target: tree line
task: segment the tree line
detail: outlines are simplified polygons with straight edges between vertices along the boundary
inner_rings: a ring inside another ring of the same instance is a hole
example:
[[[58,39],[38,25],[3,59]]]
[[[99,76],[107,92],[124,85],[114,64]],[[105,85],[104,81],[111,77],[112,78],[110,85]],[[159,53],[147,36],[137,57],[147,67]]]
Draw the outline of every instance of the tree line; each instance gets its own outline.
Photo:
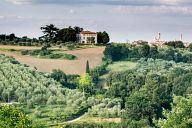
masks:
[[[56,27],[52,24],[49,25],[44,26],[46,27],[41,27],[41,29],[44,34],[41,38],[43,39],[47,42],[63,43],[70,42],[78,42],[78,39],[77,34],[79,34],[85,29],[77,26],[74,27],[70,26],[69,27],[60,29]],[[103,32],[97,32],[97,39],[99,44],[107,44],[110,40],[108,33],[105,31]]]
[[[161,59],[170,61],[171,60],[178,62],[191,63],[192,61],[192,57],[191,48],[185,49],[184,50],[178,49],[171,47],[162,48],[158,48],[156,45],[150,46],[147,44],[140,45],[124,44],[112,44],[107,46],[104,52],[105,59],[108,60],[114,61],[125,60],[132,60],[136,61],[142,58],[146,58]]]
[[[13,45],[30,46],[38,45],[40,46],[46,43],[52,45],[58,45],[68,43],[78,43],[78,41],[77,34],[78,34],[84,30],[83,28],[77,26],[73,27],[71,26],[63,28],[57,28],[55,25],[51,24],[40,28],[43,34],[44,35],[38,38],[30,38],[26,36],[21,37],[17,37],[14,33],[8,35],[4,34],[1,34],[0,37],[0,44],[7,45],[5,44]],[[98,44],[107,44],[110,40],[109,34],[105,31],[101,32],[97,32],[97,36]]]

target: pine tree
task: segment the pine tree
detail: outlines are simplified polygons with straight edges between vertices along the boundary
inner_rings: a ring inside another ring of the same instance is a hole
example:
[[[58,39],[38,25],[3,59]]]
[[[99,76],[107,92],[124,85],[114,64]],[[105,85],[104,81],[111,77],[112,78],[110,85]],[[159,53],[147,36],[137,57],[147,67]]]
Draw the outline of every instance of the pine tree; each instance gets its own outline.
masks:
[[[89,62],[87,59],[86,68],[86,73],[90,74],[88,73],[90,73]]]

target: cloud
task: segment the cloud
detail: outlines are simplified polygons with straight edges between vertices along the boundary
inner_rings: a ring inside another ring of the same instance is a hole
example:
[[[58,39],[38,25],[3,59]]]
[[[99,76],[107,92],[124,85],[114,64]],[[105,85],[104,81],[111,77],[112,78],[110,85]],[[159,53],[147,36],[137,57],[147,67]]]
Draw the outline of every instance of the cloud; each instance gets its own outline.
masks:
[[[134,5],[138,6],[149,5],[187,5],[192,4],[192,1],[190,0],[5,0],[15,4],[24,4],[28,3],[35,4],[72,4],[70,5],[78,4],[95,4],[112,5]]]
[[[29,4],[33,2],[32,0],[7,0],[5,1],[10,2],[17,5],[25,4]]]
[[[191,0],[159,0],[160,3],[170,5],[187,5],[192,4]]]
[[[9,20],[13,21],[18,20],[16,21],[21,20],[27,20],[33,18],[31,17],[26,17],[13,15],[8,15],[6,16],[0,15],[0,20]]]
[[[69,11],[70,14],[73,14],[75,12],[73,11],[75,10],[71,9]]]
[[[112,12],[117,13],[129,13],[144,14],[179,14],[188,15],[192,15],[192,7],[175,6],[168,6],[162,5],[160,6],[120,6],[112,9]]]

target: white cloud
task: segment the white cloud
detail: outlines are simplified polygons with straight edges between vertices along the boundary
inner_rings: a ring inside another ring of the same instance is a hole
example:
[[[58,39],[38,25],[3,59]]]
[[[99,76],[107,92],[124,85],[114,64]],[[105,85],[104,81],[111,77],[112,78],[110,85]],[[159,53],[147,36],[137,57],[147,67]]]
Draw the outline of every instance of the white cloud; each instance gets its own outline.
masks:
[[[182,2],[183,0],[160,0],[162,1],[158,1],[164,4],[176,5]],[[185,1],[187,0],[184,0]]]
[[[192,1],[190,0],[158,0],[159,2],[160,3],[168,5],[188,5],[192,4]]]
[[[160,6],[120,6],[116,8],[114,8],[113,7],[112,12],[121,13],[133,13],[148,14],[154,13],[157,14],[184,14],[191,15],[192,13],[192,9],[191,7],[175,6],[167,6],[164,5]]]
[[[190,0],[6,0],[4,1],[8,1],[14,4],[27,4],[31,3],[40,4],[97,4],[114,5],[133,5],[131,6],[138,5],[169,5],[180,5],[178,4],[187,5],[192,4],[192,1]]]
[[[5,0],[7,1],[17,5],[25,4],[29,4],[33,1],[31,0]]]
[[[73,11],[75,10],[71,9],[70,8],[69,13],[73,14],[75,12]]]
[[[0,15],[0,20],[12,20],[10,21],[19,20],[25,20],[33,18],[31,17],[26,17],[13,15],[8,15],[6,16]]]

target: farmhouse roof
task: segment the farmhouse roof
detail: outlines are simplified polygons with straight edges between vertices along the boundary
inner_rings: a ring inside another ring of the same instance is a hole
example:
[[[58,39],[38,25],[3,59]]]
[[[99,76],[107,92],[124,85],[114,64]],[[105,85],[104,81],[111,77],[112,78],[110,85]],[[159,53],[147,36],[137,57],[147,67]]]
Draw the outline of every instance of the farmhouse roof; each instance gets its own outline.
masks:
[[[87,31],[83,31],[79,34],[98,34],[95,32]]]

